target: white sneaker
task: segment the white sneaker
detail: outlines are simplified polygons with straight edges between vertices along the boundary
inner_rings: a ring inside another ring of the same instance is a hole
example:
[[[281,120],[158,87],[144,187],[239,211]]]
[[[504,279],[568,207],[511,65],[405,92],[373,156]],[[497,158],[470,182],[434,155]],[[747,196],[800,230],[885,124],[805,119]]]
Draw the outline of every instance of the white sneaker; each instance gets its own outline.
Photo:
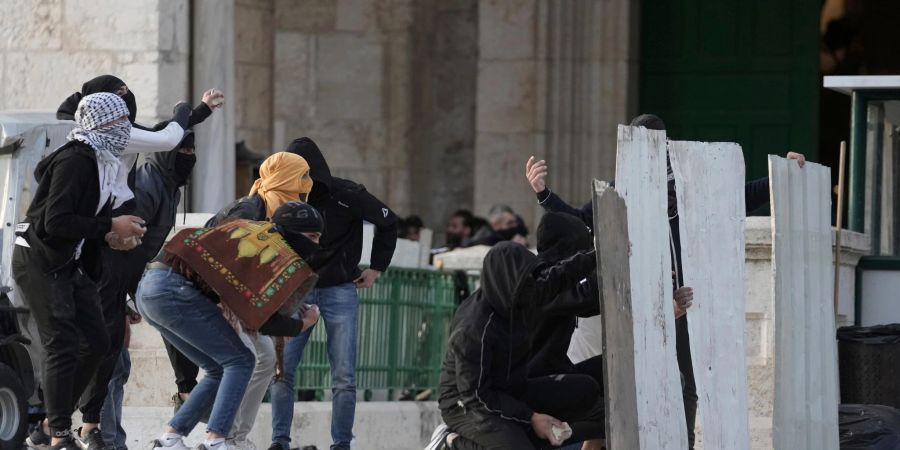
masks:
[[[151,446],[152,450],[191,450],[190,447],[186,446],[183,441],[183,438],[178,438],[173,444],[169,446],[165,446],[158,438],[153,441]]]
[[[433,433],[431,439],[429,443],[424,450],[442,450],[446,448],[446,437],[450,434],[450,430],[444,423],[440,423],[436,428]]]

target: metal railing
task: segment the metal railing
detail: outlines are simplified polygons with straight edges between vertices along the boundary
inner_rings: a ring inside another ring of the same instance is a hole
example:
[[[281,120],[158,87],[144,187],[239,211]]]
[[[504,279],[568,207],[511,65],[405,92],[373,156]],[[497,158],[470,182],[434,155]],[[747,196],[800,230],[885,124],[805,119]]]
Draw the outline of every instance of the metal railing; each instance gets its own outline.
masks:
[[[448,327],[456,308],[459,286],[454,273],[414,269],[390,269],[380,276],[372,288],[359,291],[360,301],[356,379],[358,392],[362,392],[366,399],[377,398],[395,401],[404,393],[436,388],[448,335]],[[297,391],[314,391],[315,398],[322,399],[330,392],[331,379],[327,353],[325,327],[318,324],[306,345],[294,386]],[[468,274],[465,280],[470,290],[474,290],[477,277]]]

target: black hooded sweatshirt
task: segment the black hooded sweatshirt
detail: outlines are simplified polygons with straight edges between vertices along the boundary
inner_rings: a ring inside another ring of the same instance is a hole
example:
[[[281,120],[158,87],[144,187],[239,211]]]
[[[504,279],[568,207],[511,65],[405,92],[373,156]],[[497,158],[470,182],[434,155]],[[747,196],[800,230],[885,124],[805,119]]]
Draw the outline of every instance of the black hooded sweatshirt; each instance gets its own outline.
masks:
[[[99,281],[102,267],[100,263],[99,248],[106,245],[103,237],[111,230],[111,209],[108,202],[98,215],[97,208],[100,196],[99,176],[95,150],[86,144],[76,141],[70,141],[42,160],[37,166],[34,174],[38,183],[33,200],[30,204],[23,224],[28,224],[25,230],[20,229],[26,226],[21,225],[17,234],[27,241],[42,271],[49,274],[69,265],[74,262],[76,249],[81,239],[85,240],[81,253],[80,265],[93,280]]]
[[[370,268],[382,272],[388,268],[393,255],[398,235],[398,218],[387,206],[367,191],[363,185],[344,179],[332,176],[322,152],[310,138],[304,137],[293,141],[286,150],[304,158],[310,166],[310,177],[315,181],[308,200],[322,215],[325,223],[325,229],[320,241],[320,250],[310,262],[319,276],[317,287],[325,288],[351,282],[362,274],[359,266],[363,244],[363,221],[371,223],[376,227],[372,247]]]
[[[450,336],[441,371],[439,386],[439,406],[442,412],[461,407],[528,425],[533,412],[521,399],[527,384],[529,355],[534,316],[541,306],[560,292],[571,288],[595,269],[596,261],[594,251],[580,253],[554,266],[545,266],[522,245],[510,242],[502,242],[493,247],[485,257],[481,280],[481,288],[461,304],[450,324]]]
[[[599,290],[596,273],[592,273],[573,288],[563,292],[541,308],[532,337],[532,355],[529,365],[529,377],[557,374],[575,373],[575,367],[567,355],[571,337],[577,325],[577,317],[590,317],[600,314]],[[593,247],[592,237],[586,225],[574,216],[551,212],[544,215],[537,229],[537,241],[538,259],[546,265],[551,266],[572,256],[579,252],[588,250]]]

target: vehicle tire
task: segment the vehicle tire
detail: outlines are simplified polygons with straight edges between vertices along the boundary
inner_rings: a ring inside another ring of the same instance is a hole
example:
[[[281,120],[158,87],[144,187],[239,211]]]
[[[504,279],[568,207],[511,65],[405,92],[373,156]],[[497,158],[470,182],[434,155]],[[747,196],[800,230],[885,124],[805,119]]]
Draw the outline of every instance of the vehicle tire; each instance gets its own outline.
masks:
[[[16,372],[4,364],[0,363],[0,450],[21,450],[24,446],[27,429],[27,400],[21,380]]]

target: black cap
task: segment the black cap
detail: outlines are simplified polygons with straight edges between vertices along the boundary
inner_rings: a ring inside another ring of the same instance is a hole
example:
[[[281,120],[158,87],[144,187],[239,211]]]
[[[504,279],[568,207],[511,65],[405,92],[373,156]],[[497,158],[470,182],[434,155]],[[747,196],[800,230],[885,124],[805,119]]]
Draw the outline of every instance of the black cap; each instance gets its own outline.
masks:
[[[304,202],[298,200],[285,203],[277,208],[272,217],[271,221],[286,231],[297,233],[310,232],[322,232],[324,227],[324,223],[320,214],[315,208]]]
[[[317,210],[307,203],[300,201],[291,201],[280,206],[273,215],[272,221],[275,225],[275,230],[282,235],[293,250],[304,260],[309,261],[318,250],[318,245],[306,237],[302,233],[317,232],[321,233],[324,227],[323,220]]]

